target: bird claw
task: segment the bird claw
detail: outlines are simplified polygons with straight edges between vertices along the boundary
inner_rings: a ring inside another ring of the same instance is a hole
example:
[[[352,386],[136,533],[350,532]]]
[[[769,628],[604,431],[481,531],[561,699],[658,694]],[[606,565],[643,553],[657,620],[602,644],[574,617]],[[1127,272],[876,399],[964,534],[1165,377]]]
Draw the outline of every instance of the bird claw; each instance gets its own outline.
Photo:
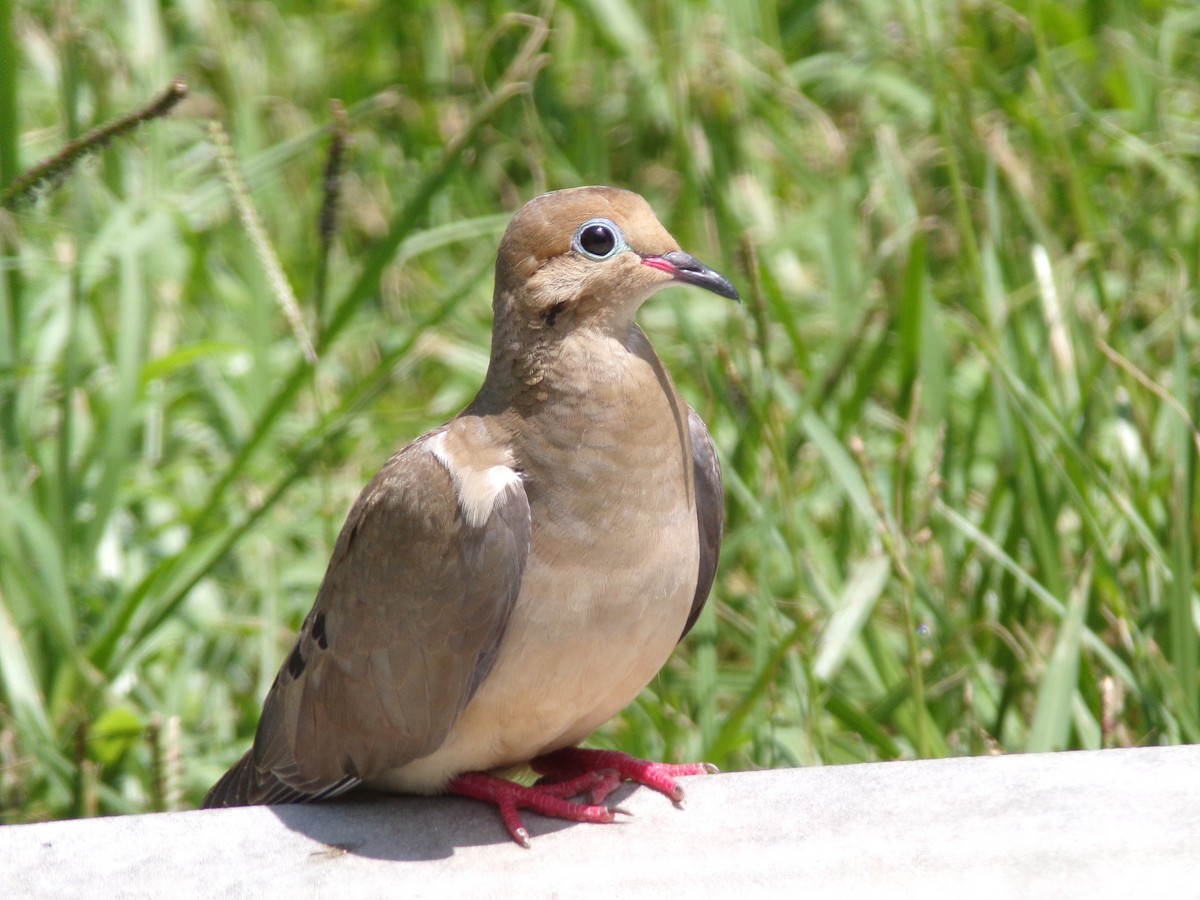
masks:
[[[497,807],[504,825],[515,842],[527,849],[530,845],[529,833],[520,819],[520,810],[530,810],[549,817],[581,822],[612,823],[618,815],[633,817],[631,812],[619,806],[602,806],[603,802],[626,778],[666,795],[681,809],[685,802],[684,788],[675,781],[676,777],[716,773],[716,767],[708,763],[664,764],[641,760],[620,752],[575,748],[566,748],[535,758],[530,765],[544,777],[531,787],[480,772],[468,772],[454,778],[447,786],[448,792],[490,803]],[[569,798],[585,794],[589,803],[572,802]]]
[[[447,786],[448,792],[480,800],[495,805],[508,832],[516,843],[528,849],[531,845],[528,831],[521,820],[520,809],[530,810],[552,818],[604,824],[614,822],[617,814],[632,815],[622,808],[572,802],[568,798],[586,792],[602,791],[601,797],[607,796],[619,782],[616,773],[605,771],[586,772],[566,781],[527,786],[480,772],[465,773],[454,778]]]
[[[627,779],[662,793],[679,806],[683,805],[685,797],[683,788],[674,780],[678,777],[717,773],[717,767],[709,763],[668,764],[641,760],[620,752],[569,747],[538,757],[530,763],[539,772],[561,778],[581,777],[580,773],[612,771],[622,780]]]

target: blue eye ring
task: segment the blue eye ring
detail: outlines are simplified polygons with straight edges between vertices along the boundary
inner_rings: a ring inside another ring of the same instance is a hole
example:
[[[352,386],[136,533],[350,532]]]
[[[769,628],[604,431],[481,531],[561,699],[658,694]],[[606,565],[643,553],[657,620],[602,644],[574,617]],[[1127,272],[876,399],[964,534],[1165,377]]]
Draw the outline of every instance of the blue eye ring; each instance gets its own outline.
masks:
[[[597,217],[584,222],[576,231],[571,242],[572,249],[590,259],[598,261],[608,259],[629,248],[619,228],[610,219]]]

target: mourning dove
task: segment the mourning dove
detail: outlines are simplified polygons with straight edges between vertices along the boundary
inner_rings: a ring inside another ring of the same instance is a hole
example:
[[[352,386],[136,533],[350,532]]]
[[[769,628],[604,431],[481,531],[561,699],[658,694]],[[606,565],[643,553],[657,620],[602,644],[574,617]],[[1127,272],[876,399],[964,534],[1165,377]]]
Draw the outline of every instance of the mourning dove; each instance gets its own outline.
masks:
[[[637,697],[695,622],[713,583],[722,531],[722,487],[713,445],[703,421],[681,398],[634,316],[658,289],[682,282],[737,300],[731,282],[681,250],[638,194],[607,187],[584,187],[537,196],[514,216],[501,241],[496,265],[491,356],[483,387],[463,413],[396,452],[359,495],[341,531],[316,600],[266,699],[253,746],[209,791],[204,807],[301,802],[331,798],[357,785],[398,792],[462,794],[495,803],[513,839],[529,846],[518,808],[579,821],[612,821],[615,810],[598,804],[625,777],[682,800],[676,776],[706,772],[705,764],[663,765],[574,746]],[[531,788],[488,773],[526,763],[549,777]]]

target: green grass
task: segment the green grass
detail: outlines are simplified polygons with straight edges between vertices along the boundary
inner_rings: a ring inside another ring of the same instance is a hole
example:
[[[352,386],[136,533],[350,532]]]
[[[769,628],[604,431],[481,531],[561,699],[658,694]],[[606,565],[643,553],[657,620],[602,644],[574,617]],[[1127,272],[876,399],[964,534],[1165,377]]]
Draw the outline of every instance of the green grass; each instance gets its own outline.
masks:
[[[685,395],[711,425],[727,484],[727,532],[715,594],[695,631],[644,695],[594,741],[652,757],[709,759],[725,769],[1200,741],[1199,542],[1200,12],[1189,2],[558,2],[511,15],[501,3],[128,3],[119,17],[98,0],[62,5],[0,1],[0,188],[90,129],[144,106],[181,74],[191,95],[170,117],[142,124],[0,216],[0,822],[190,806],[249,742],[263,696],[319,583],[333,538],[357,490],[393,449],[468,403],[486,368],[493,252],[509,213],[542,189],[612,182],[644,193],[681,244],[739,284],[742,306],[682,289],[655,298],[641,319]],[[344,102],[349,139],[328,257],[317,227],[334,97]]]

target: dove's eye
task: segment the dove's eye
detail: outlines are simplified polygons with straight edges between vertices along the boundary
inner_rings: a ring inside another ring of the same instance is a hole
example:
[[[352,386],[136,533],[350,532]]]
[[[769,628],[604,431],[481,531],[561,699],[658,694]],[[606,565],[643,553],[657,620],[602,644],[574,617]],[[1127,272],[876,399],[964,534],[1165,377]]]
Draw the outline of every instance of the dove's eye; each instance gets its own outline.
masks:
[[[607,259],[626,246],[617,226],[607,219],[597,218],[585,222],[577,231],[572,242],[573,248],[592,259],[598,260]]]

